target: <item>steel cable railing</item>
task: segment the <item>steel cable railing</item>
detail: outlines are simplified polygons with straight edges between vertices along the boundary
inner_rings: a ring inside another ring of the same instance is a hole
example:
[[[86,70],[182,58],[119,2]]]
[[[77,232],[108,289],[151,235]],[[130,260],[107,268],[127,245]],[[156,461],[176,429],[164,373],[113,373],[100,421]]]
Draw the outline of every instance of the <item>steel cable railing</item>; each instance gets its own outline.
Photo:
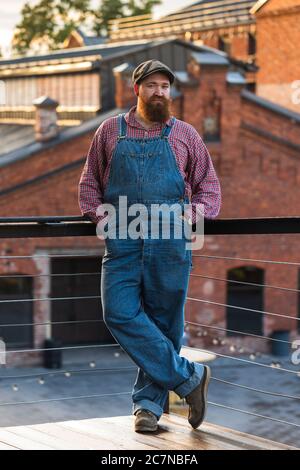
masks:
[[[45,378],[51,378],[56,376],[67,377],[78,374],[94,374],[136,371],[136,367],[120,367],[96,368],[93,360],[89,368],[67,369],[42,373],[15,375],[1,375],[0,381],[7,380],[35,380],[39,378],[39,383],[44,384]],[[261,367],[271,370],[286,372],[292,376],[300,376],[298,371],[281,367],[276,367],[256,361],[256,353],[252,354],[254,360],[249,360],[242,357],[238,357],[200,348],[194,346],[185,348],[207,353],[210,352],[218,358],[223,358],[230,361],[237,361],[246,366]],[[300,397],[295,395],[268,390],[226,380],[213,375],[211,380],[221,385],[249,391],[247,392],[279,398],[299,401]],[[30,401],[23,401],[1,402],[0,406],[7,406],[19,404],[26,405],[71,400],[91,399],[115,396],[130,395],[132,391],[115,393],[59,397]],[[226,333],[235,333],[261,340],[265,340],[292,345],[292,342],[266,336],[243,332],[211,325],[207,325],[195,322],[185,321],[186,325]],[[284,319],[299,321],[299,318],[288,315],[221,303],[188,296],[187,301],[205,303],[223,307],[228,307],[252,313],[258,313]],[[282,419],[262,415],[258,413],[211,401],[210,405],[262,419],[270,420],[281,424],[300,428],[299,424]],[[268,263],[291,266],[300,266],[300,263],[287,261],[269,260],[221,256],[210,256],[193,254],[196,257],[215,259],[241,261],[256,263]],[[5,304],[12,302],[25,302],[71,300],[100,299],[100,295],[92,296],[46,297],[26,299],[1,299],[0,303]],[[287,292],[299,293],[299,289],[293,289],[284,287],[251,283],[201,275],[196,273],[191,273],[191,276],[223,282],[281,290]],[[74,253],[52,253],[46,254],[38,253],[30,256],[24,255],[1,255],[0,259],[58,258],[79,257],[86,257],[88,254]],[[103,323],[102,319],[83,320],[50,322],[38,322],[0,325],[2,327],[20,328],[26,326],[34,326],[54,324],[64,324]],[[83,276],[100,275],[100,272],[74,273],[64,274],[56,273],[42,274],[18,274],[0,275],[0,278],[36,277]],[[89,345],[55,347],[50,350],[69,350],[115,348],[120,346],[116,344],[91,344]],[[49,351],[45,348],[9,350],[5,354],[17,354]]]

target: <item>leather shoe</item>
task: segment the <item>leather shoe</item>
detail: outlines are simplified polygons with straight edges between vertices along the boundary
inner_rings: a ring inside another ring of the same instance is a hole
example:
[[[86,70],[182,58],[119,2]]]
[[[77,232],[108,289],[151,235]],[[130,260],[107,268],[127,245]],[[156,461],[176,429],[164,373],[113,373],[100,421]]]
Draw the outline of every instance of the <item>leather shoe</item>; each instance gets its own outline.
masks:
[[[204,371],[203,376],[199,385],[186,396],[185,399],[189,406],[189,413],[188,420],[191,425],[194,429],[198,428],[202,423],[205,417],[207,405],[207,394],[209,382],[211,376],[211,372],[209,366],[204,366]]]
[[[136,412],[135,417],[135,431],[138,432],[153,432],[157,430],[158,426],[158,420],[156,416],[151,412],[148,410],[140,409]]]

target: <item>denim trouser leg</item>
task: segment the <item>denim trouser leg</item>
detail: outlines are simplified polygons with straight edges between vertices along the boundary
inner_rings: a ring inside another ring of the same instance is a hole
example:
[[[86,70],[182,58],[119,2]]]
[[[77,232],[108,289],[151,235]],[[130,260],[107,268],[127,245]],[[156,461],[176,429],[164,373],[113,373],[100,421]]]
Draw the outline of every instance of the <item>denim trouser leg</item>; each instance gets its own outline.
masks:
[[[173,260],[169,254],[165,253],[166,257],[162,252],[162,242],[158,240],[149,240],[150,248],[145,250],[143,276],[143,305],[144,309],[147,314],[164,334],[172,343],[175,351],[178,355],[181,348],[184,329],[184,307],[188,285],[190,264],[187,262],[181,264]],[[169,390],[161,387],[158,383],[154,382],[140,369],[139,370],[133,392],[133,410],[134,412],[143,407],[146,400],[153,401],[160,406],[162,412],[167,399]],[[150,256],[146,255],[150,252]]]
[[[102,304],[105,323],[121,346],[140,368],[133,392],[134,411],[140,408],[148,409],[159,417],[162,413],[168,390],[173,390],[183,398],[200,383],[203,372],[203,365],[192,363],[179,355],[183,330],[183,309],[188,282],[188,277],[191,261],[177,257],[169,252],[172,246],[168,245],[168,249],[157,240],[143,240],[127,240],[109,240],[107,244],[107,252],[103,259],[101,285]]]

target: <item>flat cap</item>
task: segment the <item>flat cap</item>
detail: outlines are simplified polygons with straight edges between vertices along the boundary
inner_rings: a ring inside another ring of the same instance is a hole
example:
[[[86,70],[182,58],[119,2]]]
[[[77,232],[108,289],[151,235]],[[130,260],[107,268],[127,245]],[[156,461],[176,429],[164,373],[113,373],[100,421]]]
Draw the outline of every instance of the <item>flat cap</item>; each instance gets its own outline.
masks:
[[[152,73],[160,72],[167,75],[171,84],[174,82],[175,76],[174,74],[168,66],[157,60],[148,60],[138,65],[133,72],[132,76],[132,80],[133,84],[137,84]]]

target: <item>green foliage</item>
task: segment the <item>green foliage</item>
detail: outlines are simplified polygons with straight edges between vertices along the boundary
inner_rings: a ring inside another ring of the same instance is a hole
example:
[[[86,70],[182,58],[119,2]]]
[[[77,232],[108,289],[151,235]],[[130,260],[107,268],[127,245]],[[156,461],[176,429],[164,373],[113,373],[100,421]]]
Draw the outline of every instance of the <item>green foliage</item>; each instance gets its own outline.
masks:
[[[120,0],[102,0],[101,4],[99,8],[95,13],[96,19],[93,30],[99,35],[107,36],[109,28],[108,26],[110,20],[114,19],[148,14],[152,13],[152,8],[156,5],[161,4],[161,0],[130,0],[126,1]]]
[[[128,0],[130,1],[126,2],[131,16],[143,15],[152,13],[152,10],[154,6],[161,4],[161,0]]]
[[[40,0],[40,2],[31,6],[29,2],[25,3],[21,11],[22,19],[16,26],[13,41],[13,52],[22,53],[29,49],[35,43],[41,43],[49,49],[55,49],[61,47],[63,42],[73,30],[85,21],[91,14],[89,7],[90,0]]]
[[[13,52],[18,53],[23,53],[34,46],[43,46],[43,48],[51,50],[61,48],[66,38],[68,38],[71,32],[89,22],[92,24],[92,30],[98,35],[107,37],[109,20],[117,18],[147,14],[151,13],[153,6],[160,4],[162,0],[102,0],[99,7],[93,11],[90,6],[90,0],[41,0],[36,4],[25,3],[21,11],[22,19],[16,26],[12,44]]]

